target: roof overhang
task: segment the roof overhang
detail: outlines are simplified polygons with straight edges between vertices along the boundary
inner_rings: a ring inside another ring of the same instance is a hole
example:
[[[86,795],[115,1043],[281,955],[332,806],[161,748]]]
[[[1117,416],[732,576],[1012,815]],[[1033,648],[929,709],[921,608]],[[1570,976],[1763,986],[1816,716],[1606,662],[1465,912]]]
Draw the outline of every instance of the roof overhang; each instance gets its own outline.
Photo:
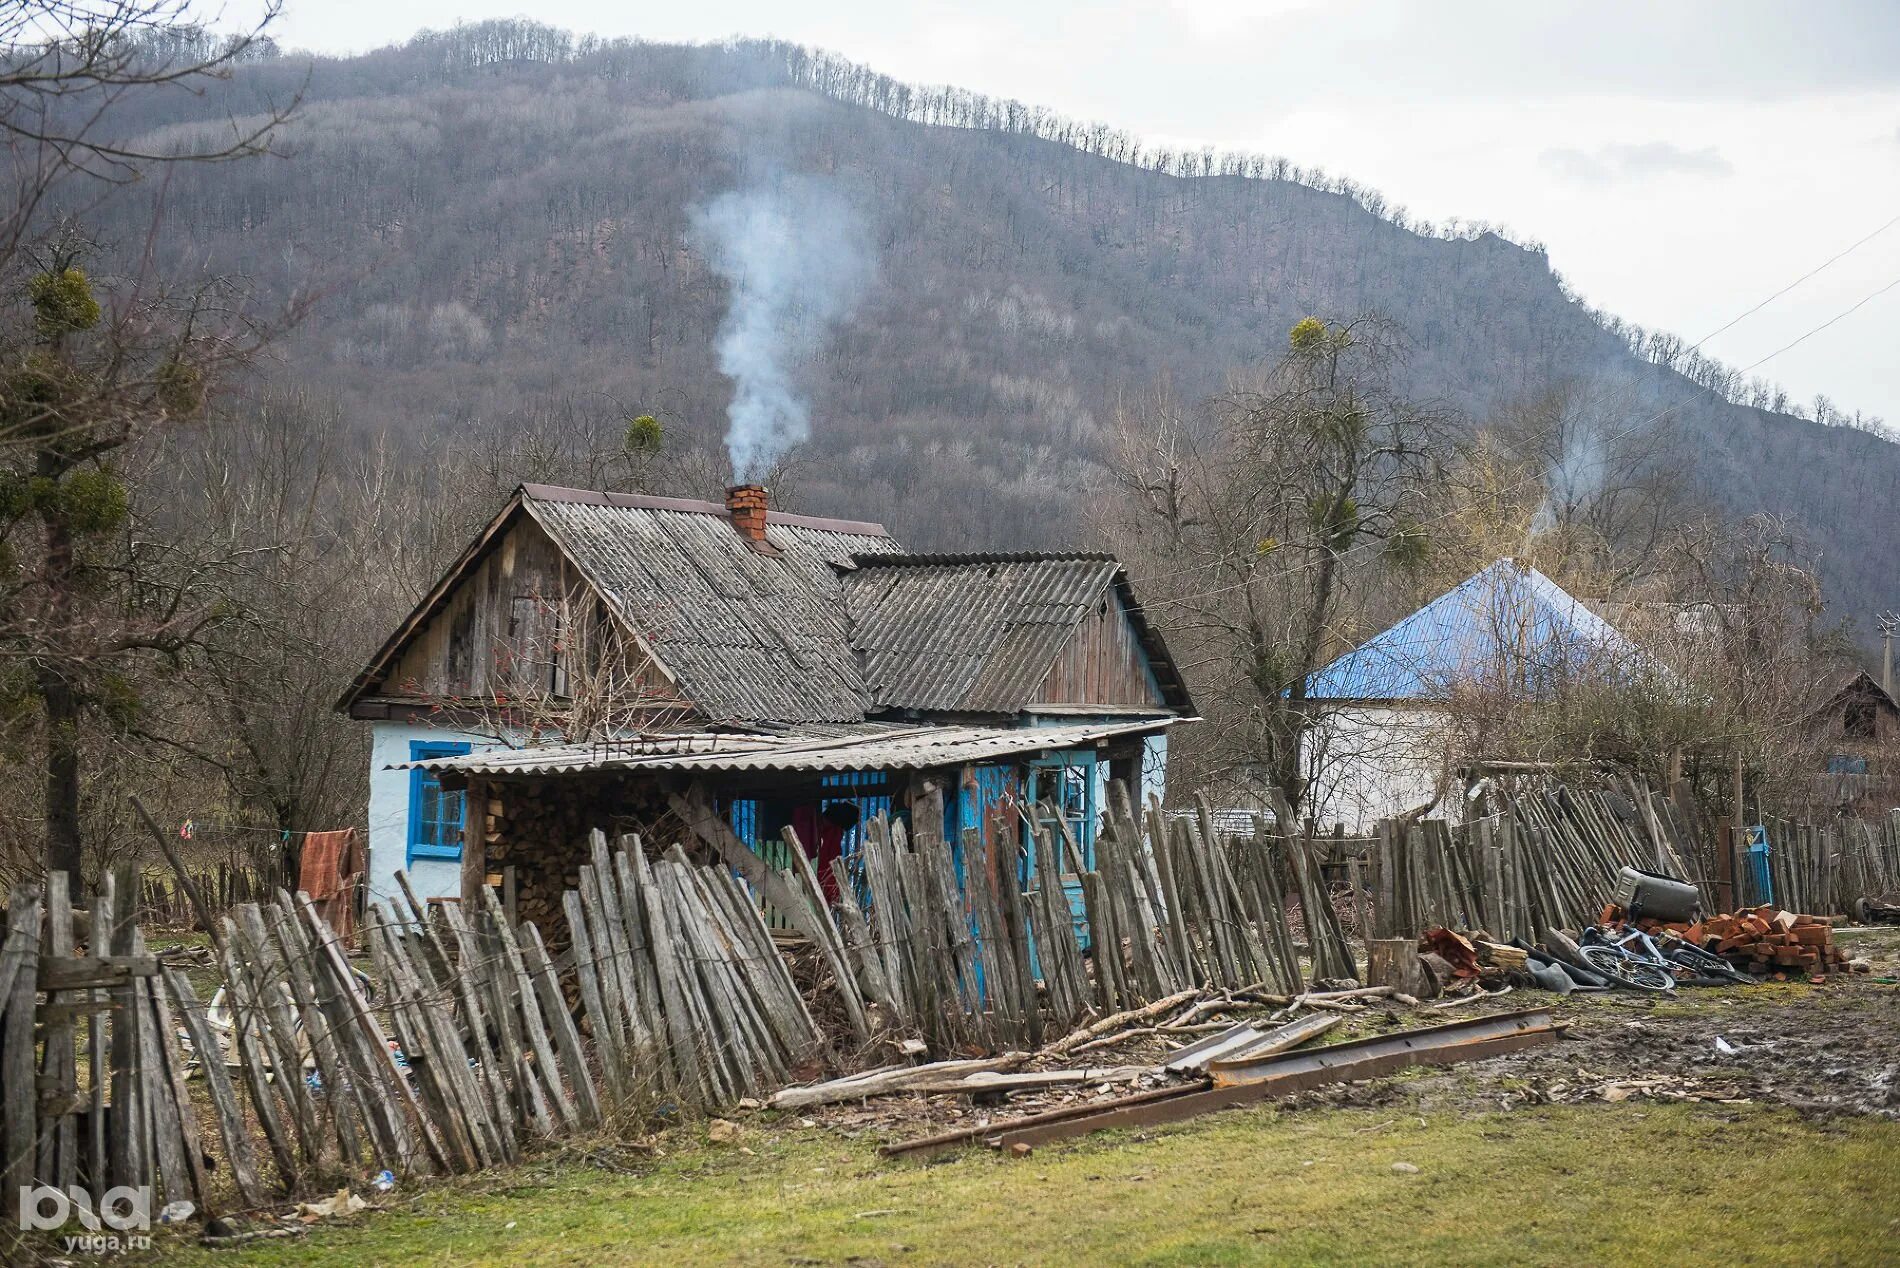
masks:
[[[529,777],[615,772],[768,773],[823,773],[844,771],[937,769],[1103,744],[1118,739],[1158,734],[1190,718],[1171,716],[1126,722],[1029,727],[926,726],[878,728],[848,735],[826,734],[746,735],[706,732],[647,735],[589,745],[563,745],[491,750],[393,765],[390,769],[424,769],[435,773],[488,778]]]

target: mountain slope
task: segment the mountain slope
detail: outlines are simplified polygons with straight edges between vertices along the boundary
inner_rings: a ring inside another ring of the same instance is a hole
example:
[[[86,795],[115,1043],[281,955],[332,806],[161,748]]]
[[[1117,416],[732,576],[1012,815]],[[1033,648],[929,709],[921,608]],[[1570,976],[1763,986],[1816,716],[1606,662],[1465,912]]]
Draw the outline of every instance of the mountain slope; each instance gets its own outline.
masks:
[[[167,252],[248,275],[265,299],[316,289],[325,296],[283,350],[296,372],[339,394],[364,428],[428,434],[567,406],[612,424],[624,406],[659,413],[673,429],[717,436],[731,391],[713,351],[728,293],[692,228],[692,210],[728,190],[772,184],[782,172],[819,173],[860,213],[877,274],[851,312],[795,371],[813,403],[814,433],[799,488],[807,506],[882,519],[914,546],[1043,545],[1073,539],[1076,491],[1120,397],[1166,378],[1184,398],[1219,389],[1229,371],[1275,354],[1299,316],[1382,313],[1409,335],[1408,387],[1474,415],[1561,378],[1612,374],[1629,381],[1631,426],[1667,410],[1692,444],[1699,490],[1730,509],[1790,515],[1817,543],[1835,610],[1857,618],[1900,603],[1900,447],[1875,436],[1733,404],[1635,356],[1566,294],[1541,254],[1495,237],[1424,237],[1368,210],[1365,198],[1174,158],[1163,171],[1110,158],[1123,143],[950,91],[924,99],[867,73],[764,43],[705,49],[633,44],[582,50],[522,24],[489,24],[350,59],[248,65],[222,99],[169,102],[153,128],[202,128],[302,88],[305,102],[277,160],[180,172],[164,192]]]

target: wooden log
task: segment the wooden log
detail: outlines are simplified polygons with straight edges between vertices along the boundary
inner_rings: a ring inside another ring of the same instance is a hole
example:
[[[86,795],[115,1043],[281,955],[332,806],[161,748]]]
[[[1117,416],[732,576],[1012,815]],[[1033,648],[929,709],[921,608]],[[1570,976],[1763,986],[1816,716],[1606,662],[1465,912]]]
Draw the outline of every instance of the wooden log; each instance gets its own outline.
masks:
[[[1198,996],[1199,989],[1187,989],[1140,1007],[1117,1013],[1075,1030],[1043,1048],[1036,1054],[1039,1060],[1063,1055],[1087,1041],[1120,1028],[1137,1024],[1150,1018],[1159,1016]]]
[[[950,1076],[962,1076],[984,1071],[1010,1070],[1026,1062],[1031,1054],[1013,1051],[990,1058],[944,1061],[835,1079],[816,1084],[784,1088],[769,1098],[766,1104],[775,1109],[806,1108],[904,1091],[910,1086],[941,1081]]]
[[[1427,978],[1419,957],[1416,940],[1411,938],[1371,939],[1367,943],[1368,964],[1367,979],[1371,985],[1390,987],[1399,992],[1421,998],[1433,993],[1426,987]]]

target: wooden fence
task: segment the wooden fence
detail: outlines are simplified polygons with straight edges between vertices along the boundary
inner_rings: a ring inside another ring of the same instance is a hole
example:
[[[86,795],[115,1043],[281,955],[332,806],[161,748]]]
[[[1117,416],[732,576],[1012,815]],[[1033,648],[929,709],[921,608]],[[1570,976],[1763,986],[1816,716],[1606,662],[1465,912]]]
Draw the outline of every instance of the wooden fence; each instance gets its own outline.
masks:
[[[1771,902],[1788,909],[1829,914],[1853,914],[1860,899],[1900,903],[1900,809],[1881,819],[1837,819],[1817,824],[1770,819],[1764,824],[1767,848],[1764,870],[1745,852],[1736,865],[1741,906]]]
[[[146,922],[159,927],[186,927],[198,919],[186,891],[187,882],[200,896],[209,912],[220,915],[244,903],[261,903],[269,900],[278,890],[288,888],[290,882],[284,867],[222,864],[190,871],[183,882],[174,875],[145,874],[139,880],[139,909]]]
[[[1312,940],[1315,976],[1352,976],[1353,963],[1320,874],[1321,846],[1301,838],[1215,833],[1209,814],[1167,821],[1151,806],[1145,834],[1118,788],[1089,865],[1057,816],[1038,823],[1028,884],[1022,884],[1014,837],[946,844],[881,817],[868,822],[861,880],[838,874],[840,901],[829,903],[801,849],[787,849],[776,869],[754,854],[740,867],[694,864],[676,847],[655,859],[632,837],[613,847],[597,832],[577,887],[562,896],[570,945],[557,963],[534,924],[511,922],[491,890],[477,910],[420,902],[400,875],[401,903],[372,906],[362,929],[367,975],[308,899],[280,891],[216,917],[191,874],[177,888],[214,940],[208,964],[150,952],[136,916],[146,889],[128,869],[104,880],[86,922],[76,920],[62,874],[11,893],[0,951],[0,1153],[9,1194],[24,1185],[151,1186],[156,1198],[226,1215],[390,1170],[398,1175],[468,1172],[514,1160],[534,1140],[646,1122],[658,1104],[713,1108],[828,1068],[856,1067],[881,1040],[921,1037],[929,1048],[1022,1046],[1089,1016],[1164,999],[1201,985],[1293,991],[1304,979],[1295,928]],[[768,902],[806,937],[795,963],[765,922]],[[192,974],[223,988],[202,996]]]
[[[1692,830],[1693,816],[1671,799],[1640,791],[1555,789],[1510,799],[1499,813],[1456,826],[1434,820],[1384,823],[1371,855],[1372,937],[1410,937],[1433,925],[1483,929],[1497,937],[1537,940],[1544,928],[1575,929],[1595,923],[1624,866],[1686,878],[1701,888],[1705,910],[1716,911],[1719,840]],[[1883,820],[1839,820],[1817,825],[1770,820],[1765,886],[1742,846],[1737,846],[1733,907],[1748,907],[1771,901],[1790,910],[1830,915],[1852,913],[1859,897],[1900,896],[1900,811]]]
[[[935,1050],[1033,1045],[1051,1030],[1065,1030],[1089,1013],[1115,1012],[1201,986],[1296,990],[1304,979],[1286,896],[1295,895],[1314,978],[1356,978],[1357,970],[1317,863],[1323,846],[1303,837],[1277,835],[1260,823],[1247,836],[1217,832],[1205,802],[1194,817],[1165,817],[1151,805],[1145,835],[1123,789],[1116,784],[1095,841],[1092,868],[1060,815],[1038,816],[1024,827],[1031,859],[1020,868],[1013,832],[989,839],[969,831],[955,857],[936,834],[877,817],[865,825],[861,884],[855,891],[843,863],[835,863],[839,893],[857,895],[818,927],[841,979],[859,983],[865,1002],[895,1030],[919,1035]],[[943,821],[928,805],[913,820],[926,825]]]

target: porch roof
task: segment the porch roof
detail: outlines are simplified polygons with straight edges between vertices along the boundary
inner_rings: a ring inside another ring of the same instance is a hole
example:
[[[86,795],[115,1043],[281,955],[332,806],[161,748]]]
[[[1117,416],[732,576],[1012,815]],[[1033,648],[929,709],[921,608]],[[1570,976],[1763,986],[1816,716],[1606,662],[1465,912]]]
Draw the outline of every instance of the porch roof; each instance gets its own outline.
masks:
[[[1130,721],[1035,727],[923,726],[888,725],[839,735],[840,728],[783,734],[675,733],[644,735],[594,744],[497,749],[397,764],[392,769],[425,769],[436,773],[483,777],[536,776],[617,771],[686,772],[814,772],[939,768],[1054,750],[1072,749],[1120,737],[1153,734],[1188,719],[1171,716]]]

